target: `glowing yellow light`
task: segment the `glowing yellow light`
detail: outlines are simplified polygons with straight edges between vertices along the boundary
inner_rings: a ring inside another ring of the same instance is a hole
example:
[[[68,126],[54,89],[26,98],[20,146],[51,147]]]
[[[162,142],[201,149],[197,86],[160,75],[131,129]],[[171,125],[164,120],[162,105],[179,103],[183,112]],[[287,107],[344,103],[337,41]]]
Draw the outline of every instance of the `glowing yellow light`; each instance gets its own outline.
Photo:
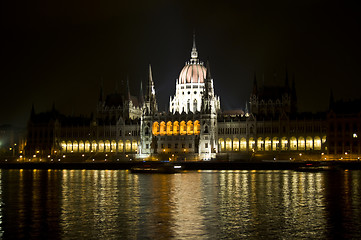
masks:
[[[37,155],[33,155],[34,159],[36,156]]]
[[[49,158],[52,156],[48,155],[48,159]]]
[[[39,153],[39,151],[36,151],[36,153]]]
[[[63,155],[63,158],[67,157],[65,156],[67,155]],[[59,160],[60,160],[60,159],[59,158]]]

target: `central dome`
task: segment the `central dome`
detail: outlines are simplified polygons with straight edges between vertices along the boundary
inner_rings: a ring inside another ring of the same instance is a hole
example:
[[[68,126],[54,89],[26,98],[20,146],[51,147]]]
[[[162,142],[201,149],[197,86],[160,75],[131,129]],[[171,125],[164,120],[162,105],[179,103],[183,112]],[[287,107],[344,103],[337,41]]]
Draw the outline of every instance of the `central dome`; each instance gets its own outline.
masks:
[[[179,83],[183,84],[188,83],[204,83],[204,81],[206,77],[206,69],[203,65],[203,63],[193,62],[189,63],[187,63],[183,68],[179,76]]]

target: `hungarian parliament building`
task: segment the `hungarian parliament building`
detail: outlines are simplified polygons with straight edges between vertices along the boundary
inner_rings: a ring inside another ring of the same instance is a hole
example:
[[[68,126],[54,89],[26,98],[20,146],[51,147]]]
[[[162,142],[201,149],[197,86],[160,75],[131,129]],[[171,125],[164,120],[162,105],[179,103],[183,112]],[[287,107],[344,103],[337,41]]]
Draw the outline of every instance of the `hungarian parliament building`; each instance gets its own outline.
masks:
[[[120,91],[105,95],[101,88],[95,113],[90,117],[82,117],[66,116],[58,112],[54,107],[48,112],[36,113],[33,105],[27,128],[27,134],[22,157],[47,161],[69,160],[82,158],[89,161],[104,160],[177,160],[181,161],[222,160],[282,160],[342,158],[349,156],[360,157],[360,107],[359,102],[354,103],[359,111],[348,112],[330,96],[330,108],[328,112],[314,114],[298,112],[296,92],[294,79],[290,82],[286,73],[283,86],[259,86],[255,77],[248,102],[243,110],[234,110],[222,111],[220,97],[215,95],[214,84],[209,63],[204,64],[199,58],[194,38],[190,58],[182,69],[176,82],[175,94],[170,98],[168,111],[158,111],[156,91],[150,66],[146,87],[140,86],[140,96],[131,95],[129,88],[129,82],[123,83]]]

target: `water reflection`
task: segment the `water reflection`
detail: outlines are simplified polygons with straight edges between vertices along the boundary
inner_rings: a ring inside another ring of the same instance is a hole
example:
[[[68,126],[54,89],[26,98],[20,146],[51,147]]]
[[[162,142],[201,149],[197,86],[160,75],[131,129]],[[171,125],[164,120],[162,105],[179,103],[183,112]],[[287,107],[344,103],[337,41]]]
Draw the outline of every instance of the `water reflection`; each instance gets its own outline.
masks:
[[[2,238],[14,238],[37,239],[41,238],[62,239],[96,238],[109,239],[196,239],[249,238],[253,239],[266,238],[281,238],[285,239],[304,238],[360,238],[361,220],[361,171],[344,171],[328,173],[304,173],[289,171],[200,171],[169,175],[157,174],[132,174],[127,171],[105,170],[0,170],[0,233]]]

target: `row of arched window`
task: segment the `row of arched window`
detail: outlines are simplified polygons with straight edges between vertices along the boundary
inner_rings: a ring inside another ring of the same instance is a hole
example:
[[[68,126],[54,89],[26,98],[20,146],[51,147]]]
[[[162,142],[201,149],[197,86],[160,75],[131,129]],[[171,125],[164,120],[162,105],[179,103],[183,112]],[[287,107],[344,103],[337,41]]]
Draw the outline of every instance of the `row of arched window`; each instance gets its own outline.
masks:
[[[264,138],[260,137],[256,139],[251,137],[247,140],[246,138],[240,138],[242,139],[234,138],[233,140],[229,138],[225,139],[221,138],[218,141],[219,148],[220,152],[231,151],[253,151],[251,150],[260,151],[285,151],[289,150],[293,151],[300,150],[322,150],[322,144],[326,142],[326,136],[322,137],[322,139],[318,136],[313,138],[309,136],[305,138],[301,136],[297,138],[293,137],[289,138],[285,137],[280,138],[276,137],[271,138],[269,137]]]
[[[184,121],[179,122],[177,121],[171,122],[170,120],[166,123],[163,121],[159,123],[158,122],[154,122],[152,128],[152,132],[154,136],[160,135],[164,136],[165,135],[194,135],[192,134],[198,135],[200,132],[200,124],[198,120],[194,121],[194,122],[190,120],[186,122]]]
[[[103,152],[107,153],[114,152],[137,152],[138,146],[138,142],[135,140],[132,141],[128,140],[124,141],[120,140],[117,142],[114,140],[110,141],[108,140],[102,141],[104,140],[97,141],[93,140],[91,142],[87,140],[88,141],[66,141],[68,142],[64,141],[61,142],[61,146],[62,152],[72,153],[81,152],[79,153],[88,152]]]

